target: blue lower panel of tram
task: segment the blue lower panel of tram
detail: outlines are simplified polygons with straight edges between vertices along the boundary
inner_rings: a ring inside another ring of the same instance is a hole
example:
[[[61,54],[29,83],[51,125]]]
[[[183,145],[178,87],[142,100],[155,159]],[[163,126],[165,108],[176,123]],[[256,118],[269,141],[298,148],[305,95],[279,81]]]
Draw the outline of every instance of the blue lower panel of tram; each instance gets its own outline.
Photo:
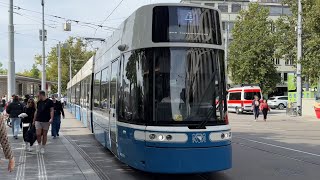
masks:
[[[80,121],[81,119],[81,107],[79,105],[75,105],[75,113],[76,119]]]
[[[143,171],[155,173],[182,174],[180,173],[201,173],[219,171],[230,169],[232,165],[232,152],[231,141],[211,142],[209,140],[201,145],[197,144],[192,144],[192,133],[184,133],[188,135],[188,141],[184,143],[152,143],[141,140],[136,140],[134,136],[135,129],[119,126],[118,127],[118,155],[120,160],[132,167]],[[204,132],[208,134],[211,132]]]
[[[87,119],[88,115],[88,113],[86,108],[82,108],[81,111],[81,120],[84,126],[87,127],[88,127],[87,124],[88,117]]]

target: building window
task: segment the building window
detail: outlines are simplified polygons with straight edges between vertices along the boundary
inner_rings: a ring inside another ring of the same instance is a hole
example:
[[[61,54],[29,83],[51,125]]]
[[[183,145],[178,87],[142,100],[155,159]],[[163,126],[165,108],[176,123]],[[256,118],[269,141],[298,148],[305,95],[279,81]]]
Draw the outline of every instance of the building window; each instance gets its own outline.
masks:
[[[292,13],[289,7],[283,7],[283,14],[286,15],[292,15]]]
[[[227,23],[226,22],[222,22],[222,29],[225,30],[227,29]]]
[[[278,16],[282,15],[283,10],[282,12],[282,6],[266,6],[269,8],[270,12],[270,14],[269,12],[270,16]]]
[[[282,73],[278,73],[278,78],[279,76],[282,81]]]
[[[236,12],[235,13],[240,11],[241,9],[241,4],[232,4],[232,12]]]
[[[274,61],[274,62],[276,65],[280,65],[280,59],[279,58],[275,58]]]
[[[284,81],[287,82],[288,78],[288,73],[284,73]]]
[[[215,7],[215,3],[205,3],[205,5],[213,7]]]
[[[233,22],[229,22],[228,24],[227,22],[227,26],[229,23],[229,32],[233,30],[235,23]]]
[[[290,65],[288,66],[293,65],[293,60],[291,59],[286,59],[285,64],[286,65]]]
[[[223,4],[219,4],[218,7],[218,9],[222,12],[228,12],[228,5]]]

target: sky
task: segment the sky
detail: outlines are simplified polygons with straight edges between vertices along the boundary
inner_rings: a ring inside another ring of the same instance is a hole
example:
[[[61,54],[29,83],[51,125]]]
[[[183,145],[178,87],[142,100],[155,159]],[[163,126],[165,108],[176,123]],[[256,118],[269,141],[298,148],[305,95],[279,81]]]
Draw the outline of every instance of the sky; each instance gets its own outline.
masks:
[[[179,0],[125,0],[116,8],[121,1],[122,0],[45,0],[45,21],[48,39],[46,42],[46,55],[50,51],[51,47],[55,47],[59,41],[64,42],[69,36],[80,37],[86,37],[107,38],[112,32],[106,27],[95,30],[98,24],[99,25],[110,15],[103,25],[106,26],[116,28],[133,12],[138,8],[144,5],[152,3],[176,3],[181,1]],[[23,9],[14,9],[14,23],[15,33],[14,37],[15,43],[14,53],[16,65],[16,72],[21,72],[30,69],[34,62],[35,55],[42,55],[42,43],[39,39],[39,31],[42,27],[41,23],[42,19],[41,10],[42,12],[41,0],[14,0],[14,5]],[[0,61],[7,69],[8,59],[8,9],[9,0],[0,0]],[[63,25],[68,19],[77,20],[82,23],[78,23],[72,22],[72,28],[71,32],[67,32],[63,31]],[[99,47],[100,43],[91,44],[91,48]],[[85,22],[94,24],[89,27],[83,23]],[[66,19],[55,18],[49,15],[59,16]],[[115,8],[115,12],[111,13]]]

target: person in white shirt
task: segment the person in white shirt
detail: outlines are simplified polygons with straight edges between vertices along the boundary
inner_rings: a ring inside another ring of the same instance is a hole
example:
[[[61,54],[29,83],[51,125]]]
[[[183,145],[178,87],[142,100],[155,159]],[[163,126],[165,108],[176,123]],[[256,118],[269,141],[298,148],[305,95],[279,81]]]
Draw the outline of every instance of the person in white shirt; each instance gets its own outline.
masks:
[[[61,96],[60,101],[62,105],[62,108],[64,108],[65,104],[65,100],[63,96],[62,98]]]

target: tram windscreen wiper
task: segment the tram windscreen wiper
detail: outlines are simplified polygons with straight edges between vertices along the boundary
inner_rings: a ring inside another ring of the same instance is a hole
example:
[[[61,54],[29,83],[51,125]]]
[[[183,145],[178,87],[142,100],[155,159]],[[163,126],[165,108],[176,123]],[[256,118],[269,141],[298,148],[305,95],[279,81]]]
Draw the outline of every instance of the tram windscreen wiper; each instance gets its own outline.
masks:
[[[216,83],[215,86],[212,97],[213,103],[212,101],[212,106],[208,111],[205,119],[201,122],[197,128],[200,129],[204,129],[207,123],[208,123],[213,117],[215,121],[218,121],[217,112],[217,106],[218,104],[219,112],[219,117],[222,118],[223,116],[223,106],[221,106],[222,100],[226,101],[222,98],[219,98],[218,103],[217,105],[216,102],[216,97],[223,97],[222,96],[223,86],[223,82],[219,81],[218,82],[218,88],[216,88]],[[218,73],[220,71],[216,70],[212,75],[210,83],[207,87],[205,92],[204,94],[208,93],[207,91],[212,88],[209,88],[212,84],[214,81],[215,83],[218,78],[220,81],[220,77]],[[202,102],[202,101],[203,100],[199,101]],[[201,104],[200,102],[199,106]],[[201,106],[197,107],[200,108],[200,107]],[[218,92],[218,96],[217,95]]]

